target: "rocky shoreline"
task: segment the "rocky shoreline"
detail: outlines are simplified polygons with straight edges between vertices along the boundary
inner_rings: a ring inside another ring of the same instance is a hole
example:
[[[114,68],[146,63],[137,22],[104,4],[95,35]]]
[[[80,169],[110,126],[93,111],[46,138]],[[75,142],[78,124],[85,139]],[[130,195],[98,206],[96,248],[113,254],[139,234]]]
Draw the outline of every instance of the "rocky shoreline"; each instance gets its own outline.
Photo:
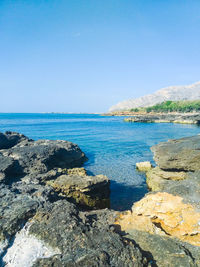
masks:
[[[21,134],[10,132],[0,133],[0,258],[0,266],[16,267],[43,266],[127,266],[147,266],[148,261],[139,248],[134,244],[125,240],[120,234],[115,231],[114,223],[116,216],[116,212],[109,210],[109,197],[110,191],[108,178],[102,175],[94,176],[88,176],[84,169],[80,168],[87,158],[77,145],[66,141],[58,141],[42,140],[34,141]]]
[[[66,141],[58,141],[42,140],[34,141],[21,134],[10,132],[0,133],[0,189],[0,266],[16,267],[47,266],[57,267],[64,266],[89,266],[131,266],[164,266],[200,266],[200,209],[199,205],[200,193],[200,136],[175,140],[160,144],[152,148],[155,160],[158,166],[154,168],[149,164],[137,165],[147,172],[147,183],[151,191],[141,200],[134,204],[132,210],[121,213],[109,209],[109,179],[103,175],[89,176],[82,166],[87,159],[85,155],[77,145]]]
[[[125,122],[133,122],[152,123],[172,123],[191,124],[200,124],[200,114],[198,113],[193,113],[195,114],[190,113],[184,114],[185,113],[179,114],[172,114],[169,113],[165,114],[150,114],[134,115],[130,117],[124,119]]]
[[[141,113],[126,111],[123,111],[119,112],[115,112],[103,114],[101,115],[106,116],[116,116],[125,117],[124,120],[126,122],[131,122],[150,123],[172,123],[191,124],[200,124],[200,113],[196,112],[194,113],[188,112],[190,113],[179,113],[175,112],[167,113]]]
[[[117,220],[117,223],[130,239],[135,240],[142,250],[146,251],[152,255],[157,267],[158,266],[200,266],[200,151],[200,136],[196,136],[175,140],[171,140],[164,142],[152,147],[152,151],[154,154],[154,159],[157,165],[155,168],[149,168],[146,172],[148,186],[151,191],[142,199],[133,205],[132,210],[125,213],[121,213]]]

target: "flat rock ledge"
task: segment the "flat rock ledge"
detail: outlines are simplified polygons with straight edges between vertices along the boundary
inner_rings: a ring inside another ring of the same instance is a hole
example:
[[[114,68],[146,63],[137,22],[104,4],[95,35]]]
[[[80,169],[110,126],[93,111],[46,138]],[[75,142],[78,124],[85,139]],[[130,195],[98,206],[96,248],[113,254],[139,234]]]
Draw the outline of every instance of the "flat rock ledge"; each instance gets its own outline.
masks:
[[[124,212],[119,214],[115,222],[121,232],[125,233],[125,236],[131,240],[134,240],[146,254],[147,257],[152,257],[153,266],[200,266],[200,153],[200,136],[196,136],[175,140],[170,140],[152,147],[154,154],[154,160],[158,166],[149,170],[146,172],[147,180],[147,184],[151,192],[147,194],[143,199],[134,204],[131,211]]]
[[[124,119],[125,122],[130,122],[149,123],[172,123],[191,124],[200,124],[200,114],[190,114],[192,113],[186,114],[172,114],[168,113],[170,114],[148,114],[134,115],[130,117]]]
[[[108,209],[110,191],[108,178],[102,175],[94,176],[88,176],[82,165],[87,159],[85,155],[77,145],[66,141],[41,140],[35,141],[21,134],[10,132],[0,133],[0,266],[15,267],[43,267],[86,266],[90,267],[101,266],[149,266],[149,261],[138,246],[133,242],[128,240],[116,231],[114,224],[117,214],[116,212]]]

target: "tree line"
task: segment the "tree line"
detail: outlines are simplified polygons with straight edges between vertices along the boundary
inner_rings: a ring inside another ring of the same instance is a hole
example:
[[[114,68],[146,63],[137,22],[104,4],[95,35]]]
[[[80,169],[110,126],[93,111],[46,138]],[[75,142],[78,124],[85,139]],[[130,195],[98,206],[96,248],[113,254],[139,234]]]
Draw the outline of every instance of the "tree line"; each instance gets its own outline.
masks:
[[[194,101],[166,101],[159,104],[154,105],[149,107],[141,108],[134,108],[129,111],[134,112],[148,112],[146,113],[154,112],[158,113],[175,112],[180,112],[184,113],[187,112],[200,111],[200,100],[196,100]]]

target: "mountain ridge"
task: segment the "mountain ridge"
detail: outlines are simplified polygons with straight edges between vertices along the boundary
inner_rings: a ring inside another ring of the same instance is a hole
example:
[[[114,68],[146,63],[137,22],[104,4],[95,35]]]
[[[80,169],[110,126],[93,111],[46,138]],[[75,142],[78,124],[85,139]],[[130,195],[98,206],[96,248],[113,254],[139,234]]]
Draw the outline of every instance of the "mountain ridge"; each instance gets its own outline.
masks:
[[[133,108],[144,107],[152,106],[159,103],[169,100],[175,101],[186,100],[195,100],[200,99],[200,81],[194,83],[189,85],[185,85],[171,86],[159,89],[159,90],[152,94],[150,94],[137,98],[133,99],[129,99],[118,103],[118,104],[112,106],[109,110],[109,112],[126,110],[129,110]]]

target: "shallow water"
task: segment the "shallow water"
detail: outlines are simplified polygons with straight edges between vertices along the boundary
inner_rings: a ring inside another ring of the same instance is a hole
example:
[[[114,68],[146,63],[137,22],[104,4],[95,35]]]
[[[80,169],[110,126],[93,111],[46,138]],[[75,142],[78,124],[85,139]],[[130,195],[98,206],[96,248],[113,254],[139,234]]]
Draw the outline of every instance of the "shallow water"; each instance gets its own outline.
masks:
[[[144,174],[138,173],[135,168],[136,161],[137,162],[150,160],[153,164],[153,159],[150,147],[160,142],[170,139],[194,135],[200,133],[200,128],[195,125],[174,124],[166,123],[162,124],[150,123],[127,123],[123,122],[123,117],[104,117],[99,115],[83,114],[0,114],[0,131],[3,132],[7,130],[16,131],[24,134],[33,139],[61,139],[71,141],[78,144],[85,153],[89,159],[84,166],[91,174],[105,174],[111,179],[111,208],[121,210],[129,209],[132,205],[132,203],[142,198],[147,191]]]

